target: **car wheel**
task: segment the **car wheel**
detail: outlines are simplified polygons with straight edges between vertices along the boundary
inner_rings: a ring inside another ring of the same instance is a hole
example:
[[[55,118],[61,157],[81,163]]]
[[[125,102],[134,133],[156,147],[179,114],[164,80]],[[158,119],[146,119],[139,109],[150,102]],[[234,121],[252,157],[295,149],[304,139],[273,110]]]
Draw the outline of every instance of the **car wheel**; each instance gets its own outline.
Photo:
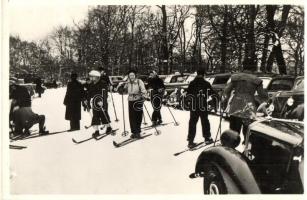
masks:
[[[227,194],[227,190],[223,178],[217,168],[213,166],[212,165],[206,173],[205,171],[204,181],[204,185],[203,183],[204,189],[204,194],[216,195],[221,194]]]

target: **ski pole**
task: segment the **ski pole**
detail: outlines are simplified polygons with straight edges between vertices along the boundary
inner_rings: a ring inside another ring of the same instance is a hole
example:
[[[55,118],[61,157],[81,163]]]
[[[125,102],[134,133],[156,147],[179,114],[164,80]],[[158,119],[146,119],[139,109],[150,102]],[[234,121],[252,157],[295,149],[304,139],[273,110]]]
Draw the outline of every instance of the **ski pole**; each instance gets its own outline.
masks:
[[[143,124],[146,125],[147,125],[146,118],[145,120],[145,115],[143,113],[143,120],[144,120]]]
[[[169,107],[168,105],[167,107],[168,109],[171,114],[174,121],[174,125],[176,126],[180,125],[179,124],[176,120],[174,116]]]
[[[128,131],[126,131],[125,122],[125,118],[124,105],[124,101],[123,94],[121,94],[122,98],[122,106],[123,114],[123,118],[124,132],[122,134],[123,138],[124,137],[128,135]]]
[[[221,100],[219,103],[220,111],[219,126],[218,130],[216,134],[216,136],[214,141],[214,145],[212,146],[215,146],[217,140],[218,134],[219,134],[221,138],[221,125],[224,112],[224,110],[222,110],[221,104]]]
[[[151,121],[153,120],[151,118],[149,112],[144,102],[144,107]],[[155,132],[156,130],[156,135],[160,135],[161,133],[160,129],[159,131],[154,125]]]
[[[116,120],[115,118],[115,122],[118,122],[119,120],[117,117],[117,115],[114,103],[113,96],[112,92],[110,92],[111,94],[111,98],[114,110]]]

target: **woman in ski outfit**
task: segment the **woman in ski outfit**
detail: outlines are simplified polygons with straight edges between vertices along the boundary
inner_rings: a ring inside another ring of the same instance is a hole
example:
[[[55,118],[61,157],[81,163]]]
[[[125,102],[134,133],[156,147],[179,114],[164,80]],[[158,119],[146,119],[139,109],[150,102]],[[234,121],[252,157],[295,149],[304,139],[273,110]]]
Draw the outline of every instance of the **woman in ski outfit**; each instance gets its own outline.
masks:
[[[100,124],[104,124],[107,126],[106,133],[107,134],[111,133],[112,129],[110,125],[110,118],[107,111],[108,107],[107,104],[108,90],[107,83],[102,80],[100,80],[100,74],[97,70],[92,70],[89,74],[90,77],[92,81],[92,83],[89,88],[88,97],[88,102],[91,98],[92,100],[92,108],[93,112],[92,123],[93,128],[94,126],[95,132],[93,135],[93,137],[99,136],[99,131],[98,127]]]
[[[132,70],[131,69],[128,73],[128,81],[125,83],[121,84],[118,86],[119,92],[122,92],[119,90],[124,90],[127,91],[128,95],[128,99],[129,117],[131,133],[132,133],[131,138],[138,138],[140,137],[141,129],[141,125],[143,113],[144,96],[145,96],[147,92],[144,85],[143,81],[137,78],[136,77],[136,71]]]

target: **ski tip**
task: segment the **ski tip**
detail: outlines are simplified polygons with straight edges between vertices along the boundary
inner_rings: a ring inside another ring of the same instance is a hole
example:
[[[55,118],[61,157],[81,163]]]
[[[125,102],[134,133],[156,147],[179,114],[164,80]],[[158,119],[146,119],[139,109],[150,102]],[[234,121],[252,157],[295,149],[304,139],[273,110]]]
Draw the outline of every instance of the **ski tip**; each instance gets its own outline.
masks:
[[[174,156],[176,156],[180,155],[180,153],[175,153]]]
[[[114,141],[113,142],[114,147],[116,147],[116,148],[120,146]]]
[[[78,142],[73,138],[72,137],[72,141],[77,144]]]

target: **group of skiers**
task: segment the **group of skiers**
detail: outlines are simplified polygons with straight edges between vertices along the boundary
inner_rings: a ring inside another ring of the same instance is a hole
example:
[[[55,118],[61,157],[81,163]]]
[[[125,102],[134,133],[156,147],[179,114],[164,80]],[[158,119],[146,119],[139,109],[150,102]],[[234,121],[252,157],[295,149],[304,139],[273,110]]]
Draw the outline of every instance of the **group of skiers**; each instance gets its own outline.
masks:
[[[106,125],[106,134],[112,133],[111,120],[108,111],[108,93],[113,90],[113,85],[111,80],[108,76],[103,68],[99,68],[98,70],[93,70],[89,72],[89,78],[87,78],[86,82],[83,86],[77,79],[77,73],[71,73],[71,80],[67,86],[67,91],[64,100],[64,104],[66,107],[65,119],[70,121],[70,131],[80,130],[81,110],[81,104],[84,108],[84,110],[90,111],[92,108],[92,120],[91,125],[95,130],[92,137],[99,136],[99,125]],[[141,138],[141,125],[143,117],[143,107],[145,99],[148,97],[148,93],[142,80],[137,78],[137,73],[135,70],[131,70],[127,73],[128,78],[126,82],[120,83],[115,90],[122,94],[124,93],[128,93],[128,106],[129,118],[131,133],[131,138]],[[154,111],[151,117],[153,125],[157,125],[162,123],[162,119],[160,111],[165,87],[163,81],[158,76],[156,72],[152,71],[149,78],[148,87],[150,90]]]
[[[94,129],[93,137],[99,135],[99,125],[106,125],[106,134],[110,134],[113,130],[111,126],[111,120],[108,111],[108,92],[113,90],[113,84],[103,67],[98,69],[90,71],[85,84],[80,84],[77,73],[71,73],[71,79],[67,86],[67,90],[64,100],[64,104],[66,107],[65,119],[70,121],[70,131],[80,130],[81,110],[81,104],[86,111],[92,110],[92,118],[91,125]],[[149,93],[153,109],[152,117],[150,116],[153,127],[162,123],[161,109],[165,88],[164,82],[155,71],[151,71],[149,75],[147,91],[143,81],[137,77],[137,73],[134,69],[127,72],[127,81],[120,83],[114,90],[121,94],[128,93],[128,109],[131,134],[131,138],[141,138],[141,125],[144,113],[143,112],[144,102]],[[248,122],[256,111],[254,95],[256,91],[265,103],[268,97],[262,86],[262,80],[255,76],[249,71],[242,72],[231,76],[231,81],[226,87],[221,99],[223,109],[229,113],[230,117],[230,129],[241,133],[242,126],[244,137],[248,126]],[[206,144],[212,143],[210,127],[210,122],[208,118],[208,103],[213,97],[217,97],[220,102],[220,97],[213,89],[209,82],[204,79],[205,72],[204,69],[198,69],[196,77],[189,85],[183,96],[188,97],[190,104],[190,116],[187,140],[189,148],[193,148],[196,144],[194,140],[196,133],[197,120],[201,119],[202,129],[202,134]],[[25,88],[12,83],[11,86],[11,99],[13,99],[12,117],[16,126],[15,130],[19,134],[23,134],[30,135],[29,130],[35,123],[39,123],[39,133],[44,134],[49,133],[45,129],[44,125],[46,116],[33,113],[31,106],[31,98]]]

